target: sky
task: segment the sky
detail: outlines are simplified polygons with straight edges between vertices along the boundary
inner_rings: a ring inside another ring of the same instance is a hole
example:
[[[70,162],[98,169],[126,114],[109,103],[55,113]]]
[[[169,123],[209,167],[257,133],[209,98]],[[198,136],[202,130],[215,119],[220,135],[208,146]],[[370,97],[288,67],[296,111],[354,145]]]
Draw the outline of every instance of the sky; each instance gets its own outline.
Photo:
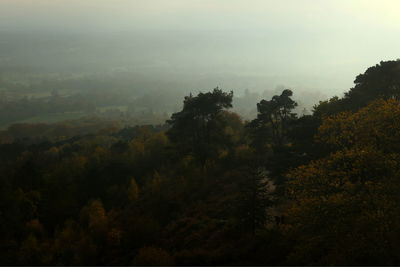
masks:
[[[400,6],[400,2],[396,0],[328,0],[322,1],[306,0],[148,0],[0,0],[0,13],[3,25],[14,27],[29,27],[71,29],[80,28],[98,30],[161,29],[181,29],[202,30],[217,29],[223,30],[280,28],[325,30],[328,29],[358,29],[368,27],[389,29],[398,27],[400,20],[398,13]]]
[[[342,92],[351,87],[355,76],[381,61],[399,58],[400,36],[400,1],[396,0],[234,0],[0,0],[0,31],[15,32],[38,32],[63,34],[78,33],[87,35],[96,34],[106,37],[118,34],[130,35],[130,39],[115,39],[110,54],[124,42],[138,43],[141,39],[141,46],[124,46],[124,52],[132,56],[131,65],[139,64],[133,58],[140,58],[144,71],[156,66],[159,71],[187,72],[191,75],[212,73],[262,77],[282,77],[275,82],[306,88],[319,88],[328,92]]]

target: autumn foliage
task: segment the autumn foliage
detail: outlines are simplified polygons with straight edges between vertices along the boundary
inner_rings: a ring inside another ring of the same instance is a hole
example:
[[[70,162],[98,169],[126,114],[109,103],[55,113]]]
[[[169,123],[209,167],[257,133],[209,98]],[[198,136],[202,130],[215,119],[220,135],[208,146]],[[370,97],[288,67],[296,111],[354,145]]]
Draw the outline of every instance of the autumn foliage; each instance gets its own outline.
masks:
[[[241,116],[231,111],[233,94],[217,88],[210,92],[186,96],[181,111],[174,113],[165,125],[124,127],[112,122],[79,120],[50,125],[18,124],[0,132],[0,265],[239,265],[400,265],[400,103],[398,94],[399,60],[375,66],[356,79],[356,85],[342,98],[332,98],[315,106],[313,114],[300,116],[295,111],[297,104],[291,97],[296,91],[287,90],[257,104],[257,117],[250,121],[244,121]]]

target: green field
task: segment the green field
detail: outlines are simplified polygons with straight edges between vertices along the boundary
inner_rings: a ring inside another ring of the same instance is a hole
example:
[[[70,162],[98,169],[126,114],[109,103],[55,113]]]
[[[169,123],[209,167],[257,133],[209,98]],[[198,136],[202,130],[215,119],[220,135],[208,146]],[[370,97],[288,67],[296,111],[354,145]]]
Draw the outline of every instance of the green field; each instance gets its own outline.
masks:
[[[97,110],[101,112],[104,112],[110,110],[114,110],[116,109],[122,112],[126,112],[128,108],[127,106],[123,105],[116,105],[114,106],[109,106],[101,107],[97,107]]]
[[[52,113],[35,116],[25,119],[6,124],[1,126],[2,129],[6,129],[9,126],[13,124],[20,123],[54,123],[67,120],[72,120],[81,118],[87,115],[87,113],[81,112],[68,112],[64,113]]]

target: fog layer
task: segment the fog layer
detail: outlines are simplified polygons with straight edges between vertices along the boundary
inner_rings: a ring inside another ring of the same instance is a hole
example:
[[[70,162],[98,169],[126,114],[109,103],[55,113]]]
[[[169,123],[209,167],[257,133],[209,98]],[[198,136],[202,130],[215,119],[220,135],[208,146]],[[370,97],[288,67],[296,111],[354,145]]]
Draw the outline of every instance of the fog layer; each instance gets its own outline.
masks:
[[[189,91],[219,85],[225,88],[259,90],[284,85],[295,89],[320,91],[325,95],[339,94],[351,87],[354,77],[379,61],[397,58],[400,45],[400,20],[396,13],[400,8],[399,1],[343,1],[335,0],[317,1],[305,0],[291,1],[187,0],[32,0],[0,0],[0,66],[4,69],[14,67],[47,72],[72,72],[79,73],[125,71],[147,75],[155,79],[183,80]]]

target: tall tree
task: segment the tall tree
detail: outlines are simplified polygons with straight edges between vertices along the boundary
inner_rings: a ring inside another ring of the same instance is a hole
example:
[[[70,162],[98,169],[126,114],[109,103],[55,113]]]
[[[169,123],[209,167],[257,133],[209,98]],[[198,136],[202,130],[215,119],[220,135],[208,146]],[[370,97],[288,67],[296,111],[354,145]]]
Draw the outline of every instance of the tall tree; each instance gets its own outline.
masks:
[[[255,234],[256,230],[264,228],[269,218],[267,210],[272,204],[272,185],[271,181],[268,177],[268,172],[263,168],[257,168],[252,170],[247,169],[245,173],[243,182],[241,184],[241,198],[238,206],[240,213],[240,217],[242,225]]]
[[[279,147],[283,145],[286,137],[290,121],[297,116],[292,111],[298,104],[290,98],[294,94],[290,89],[285,89],[280,95],[273,96],[271,100],[261,100],[257,105],[258,115],[257,113],[257,118],[250,122],[249,126],[253,131],[256,144],[265,143],[265,141],[270,140],[274,145]]]
[[[167,122],[171,127],[167,133],[172,142],[179,144],[179,147],[188,153],[192,153],[204,160],[211,145],[215,143],[213,137],[219,135],[215,133],[222,130],[224,125],[219,116],[224,109],[227,109],[232,107],[233,92],[224,92],[217,87],[212,92],[200,93],[195,97],[191,95],[185,97],[183,105],[183,109],[179,112],[173,114]]]

